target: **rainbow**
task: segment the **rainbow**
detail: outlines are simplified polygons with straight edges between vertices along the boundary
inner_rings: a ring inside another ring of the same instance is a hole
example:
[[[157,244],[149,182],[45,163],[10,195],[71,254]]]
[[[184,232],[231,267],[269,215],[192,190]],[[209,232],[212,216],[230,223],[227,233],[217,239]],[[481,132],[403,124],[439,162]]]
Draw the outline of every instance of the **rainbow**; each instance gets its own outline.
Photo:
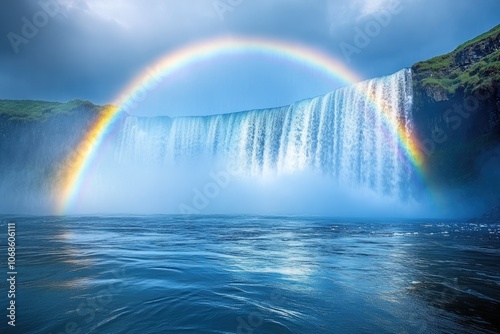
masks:
[[[96,120],[75,150],[66,160],[62,173],[58,178],[61,190],[57,211],[62,214],[68,210],[76,199],[85,177],[87,171],[92,164],[106,135],[116,119],[130,107],[143,99],[146,92],[154,87],[164,78],[200,63],[211,62],[222,57],[244,55],[252,55],[263,56],[300,65],[348,85],[358,82],[362,80],[358,75],[345,66],[342,62],[319,51],[302,45],[275,40],[259,38],[239,38],[223,37],[195,43],[166,54],[155,61],[134,79],[130,83],[114,101],[103,109]],[[408,138],[403,125],[393,121],[388,116],[387,108],[383,105],[377,104],[372,96],[368,96],[382,116],[392,134],[398,139],[400,147],[411,162],[416,166],[421,166],[423,160],[414,138]]]

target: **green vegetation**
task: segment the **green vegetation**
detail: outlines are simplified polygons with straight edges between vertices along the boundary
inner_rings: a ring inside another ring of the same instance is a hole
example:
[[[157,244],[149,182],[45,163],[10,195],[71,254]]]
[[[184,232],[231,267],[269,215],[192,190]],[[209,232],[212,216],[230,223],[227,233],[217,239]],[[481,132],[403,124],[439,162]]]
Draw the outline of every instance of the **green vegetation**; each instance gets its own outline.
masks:
[[[490,55],[485,57],[479,62],[474,65],[467,71],[462,74],[466,77],[461,80],[468,81],[472,89],[470,90],[472,91],[478,88],[483,88],[491,86],[495,81],[500,81],[500,49]],[[466,89],[467,92],[467,86]]]
[[[60,114],[68,114],[74,111],[81,110],[86,110],[98,112],[102,109],[102,107],[95,105],[89,101],[79,100],[73,100],[66,103],[41,101],[21,100],[0,100],[0,116],[7,116],[10,121],[41,121],[45,120],[49,117]]]
[[[453,94],[458,88],[462,87],[465,93],[469,94],[479,89],[483,89],[491,86],[496,81],[500,82],[500,50],[485,57],[480,61],[464,71],[457,69],[448,74],[448,77],[443,77],[435,76],[423,79],[422,82],[423,87],[429,87],[438,86],[445,90],[448,94]],[[432,65],[437,67],[436,63]]]
[[[459,52],[470,46],[475,44],[479,42],[490,38],[493,39],[498,39],[500,36],[500,24],[488,31],[478,36],[473,39],[466,42],[460,45],[456,48],[455,52]]]
[[[425,61],[419,62],[414,65],[415,68],[421,71],[441,71],[441,70],[449,68],[451,66],[451,62],[453,58],[452,56],[454,52],[438,56]]]
[[[435,57],[429,60],[417,63],[412,67],[424,77],[421,81],[422,88],[439,88],[450,94],[455,93],[459,88],[463,89],[465,93],[469,94],[477,90],[491,86],[495,82],[500,82],[500,49],[483,58],[478,62],[463,71],[455,64],[456,56],[462,52],[466,52],[468,48],[472,47],[478,43],[485,41],[489,39],[496,40],[500,39],[500,24],[489,31],[469,41],[462,44],[450,53]]]

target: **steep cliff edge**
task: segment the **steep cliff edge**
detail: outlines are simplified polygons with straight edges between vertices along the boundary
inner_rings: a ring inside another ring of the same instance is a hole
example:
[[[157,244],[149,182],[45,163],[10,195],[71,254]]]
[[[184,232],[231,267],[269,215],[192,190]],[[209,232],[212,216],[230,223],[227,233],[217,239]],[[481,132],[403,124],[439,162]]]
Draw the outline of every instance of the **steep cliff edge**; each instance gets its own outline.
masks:
[[[498,193],[500,188],[499,180],[493,179],[489,182],[482,182],[481,178],[485,177],[484,167],[500,169],[500,154],[498,148],[500,144],[500,24],[489,31],[461,45],[451,52],[413,65],[412,70],[414,89],[414,115],[417,133],[421,148],[426,158],[426,167],[430,181],[444,188],[468,185],[480,181],[484,192]]]
[[[431,59],[417,63],[412,66],[415,87],[419,89],[430,102],[440,102],[448,100],[454,95],[458,93],[472,94],[479,90],[489,89],[495,82],[498,83],[500,76],[500,24],[489,31],[459,46],[453,51],[447,54],[435,57]]]
[[[56,170],[75,148],[83,136],[92,124],[102,107],[93,104],[87,101],[76,100],[65,103],[38,101],[24,101],[0,100],[0,197],[2,201],[0,205],[0,212],[50,212],[48,206],[51,201],[50,197],[53,192],[54,177]],[[41,203],[40,198],[48,203]]]

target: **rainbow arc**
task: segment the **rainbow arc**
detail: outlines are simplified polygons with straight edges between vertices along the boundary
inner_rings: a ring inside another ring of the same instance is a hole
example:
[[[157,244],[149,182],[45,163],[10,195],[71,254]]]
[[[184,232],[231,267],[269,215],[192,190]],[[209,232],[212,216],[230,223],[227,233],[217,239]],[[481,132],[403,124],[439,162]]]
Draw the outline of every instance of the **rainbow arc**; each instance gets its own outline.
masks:
[[[74,151],[66,160],[60,180],[61,192],[57,211],[62,214],[69,209],[76,199],[84,181],[85,177],[110,129],[119,116],[132,104],[141,100],[145,92],[164,78],[168,77],[179,71],[200,63],[216,61],[222,57],[248,55],[269,57],[299,65],[328,76],[347,85],[354,84],[362,80],[358,75],[347,67],[343,62],[317,50],[298,44],[261,38],[253,38],[240,37],[236,38],[217,38],[196,43],[166,54],[151,64],[140,74],[128,84],[111,104],[106,106]],[[409,161],[419,169],[422,164],[423,158],[418,148],[418,142],[413,138],[408,136],[404,125],[390,117],[386,104],[377,102],[367,91],[366,96],[374,105],[389,131],[396,139]]]

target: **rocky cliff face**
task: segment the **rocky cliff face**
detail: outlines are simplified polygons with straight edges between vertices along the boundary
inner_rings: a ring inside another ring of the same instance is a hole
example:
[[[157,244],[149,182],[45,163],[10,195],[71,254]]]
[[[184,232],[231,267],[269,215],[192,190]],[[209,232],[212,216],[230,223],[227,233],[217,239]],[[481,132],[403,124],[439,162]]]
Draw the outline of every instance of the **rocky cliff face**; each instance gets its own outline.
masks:
[[[492,54],[496,51],[500,50],[500,40],[498,34],[489,35],[483,39],[464,46],[456,52],[453,56],[453,67],[458,67],[461,71],[465,71],[475,64],[482,60],[486,56]],[[496,31],[497,27],[493,30]]]
[[[54,177],[56,169],[74,149],[97,115],[95,111],[85,107],[69,108],[58,114],[53,114],[49,117],[41,119],[21,119],[13,112],[9,114],[0,114],[0,196],[2,200],[0,204],[3,212],[51,212],[48,206],[51,201],[50,197],[53,192]]]
[[[416,122],[417,132],[426,160],[427,168],[431,181],[443,186],[463,185],[480,178],[481,168],[478,163],[479,159],[484,163],[485,155],[500,144],[500,24],[488,32],[460,46],[453,52],[413,65],[412,70],[414,85],[414,115]]]

